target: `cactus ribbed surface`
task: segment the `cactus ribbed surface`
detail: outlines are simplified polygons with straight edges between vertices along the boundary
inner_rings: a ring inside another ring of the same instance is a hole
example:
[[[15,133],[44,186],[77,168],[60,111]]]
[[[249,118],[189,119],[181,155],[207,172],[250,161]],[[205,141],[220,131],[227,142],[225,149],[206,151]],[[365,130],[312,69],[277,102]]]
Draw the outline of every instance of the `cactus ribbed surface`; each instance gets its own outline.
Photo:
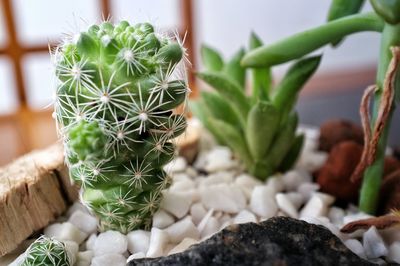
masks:
[[[172,140],[186,129],[186,121],[183,115],[173,113],[173,109],[185,102],[189,91],[184,72],[184,62],[185,51],[180,42],[154,32],[153,26],[147,22],[131,25],[124,20],[115,25],[107,22],[92,26],[86,31],[66,41],[58,47],[54,54],[56,71],[58,82],[56,90],[55,115],[59,131],[64,143],[71,178],[82,186],[82,200],[100,220],[100,229],[125,232],[139,228],[148,228],[151,224],[152,215],[159,207],[163,190],[169,185],[170,180],[162,167],[173,158],[175,150]]]
[[[66,249],[65,244],[57,240],[43,236],[32,243],[25,253],[25,257],[20,265],[23,266],[72,266],[71,258]]]

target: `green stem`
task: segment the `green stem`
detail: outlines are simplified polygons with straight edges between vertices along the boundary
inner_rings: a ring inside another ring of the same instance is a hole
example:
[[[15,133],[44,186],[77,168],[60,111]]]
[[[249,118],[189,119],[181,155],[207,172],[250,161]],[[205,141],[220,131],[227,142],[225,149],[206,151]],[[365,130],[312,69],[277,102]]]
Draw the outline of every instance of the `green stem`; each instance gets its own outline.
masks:
[[[366,169],[360,194],[359,206],[360,210],[367,213],[374,214],[376,211],[379,198],[379,194],[384,168],[384,163],[385,151],[392,113],[392,111],[378,145],[377,157],[374,163]],[[380,53],[380,59],[377,74],[377,83],[378,89],[375,94],[373,121],[373,124],[376,119],[381,98],[382,90],[384,81],[388,66],[392,57],[390,47],[400,45],[400,24],[395,25],[385,24],[382,34]],[[399,89],[397,88],[396,94],[400,93]]]
[[[248,52],[242,60],[242,65],[246,67],[267,67],[283,63],[292,60],[297,59],[314,51],[328,44],[344,37],[350,34],[363,31],[374,31],[381,32],[383,28],[384,24],[383,20],[373,13],[367,13],[349,16],[335,20],[321,26],[299,33],[275,43],[274,45],[260,47]]]

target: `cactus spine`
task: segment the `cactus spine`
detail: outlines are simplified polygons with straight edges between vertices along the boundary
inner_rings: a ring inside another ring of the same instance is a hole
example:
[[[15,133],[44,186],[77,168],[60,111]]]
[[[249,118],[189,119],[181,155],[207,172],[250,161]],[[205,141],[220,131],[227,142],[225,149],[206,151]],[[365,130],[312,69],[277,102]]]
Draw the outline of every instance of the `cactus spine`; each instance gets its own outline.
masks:
[[[105,230],[118,230],[124,233],[137,228],[145,228],[151,225],[152,214],[159,208],[162,190],[168,187],[170,180],[162,167],[173,158],[175,150],[172,140],[186,129],[186,120],[182,115],[173,113],[173,109],[185,102],[189,91],[184,72],[185,51],[181,43],[155,33],[152,24],[146,23],[131,25],[124,20],[116,25],[106,22],[92,26],[86,31],[66,41],[57,48],[54,54],[56,73],[58,81],[56,88],[55,116],[64,145],[71,178],[82,186],[81,199],[100,220],[100,229]]]
[[[43,236],[39,238],[34,242],[30,246],[25,253],[25,257],[20,266],[46,266],[50,265],[57,266],[72,266],[71,257],[66,249],[65,244],[57,240]]]

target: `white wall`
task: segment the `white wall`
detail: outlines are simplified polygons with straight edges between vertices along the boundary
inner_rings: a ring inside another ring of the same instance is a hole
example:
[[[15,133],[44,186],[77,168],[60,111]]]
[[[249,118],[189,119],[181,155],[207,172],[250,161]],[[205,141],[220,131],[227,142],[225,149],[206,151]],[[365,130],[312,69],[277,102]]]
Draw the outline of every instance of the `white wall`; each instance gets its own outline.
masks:
[[[331,0],[195,0],[196,6],[196,43],[198,48],[201,43],[206,43],[220,50],[225,56],[229,56],[242,45],[247,45],[248,36],[253,29],[266,43],[271,43],[292,34],[321,24],[325,22]],[[319,73],[374,65],[378,57],[379,35],[375,33],[360,33],[350,37],[337,49],[333,50],[329,47],[323,49],[324,56]],[[365,11],[371,10],[369,4],[364,7]]]

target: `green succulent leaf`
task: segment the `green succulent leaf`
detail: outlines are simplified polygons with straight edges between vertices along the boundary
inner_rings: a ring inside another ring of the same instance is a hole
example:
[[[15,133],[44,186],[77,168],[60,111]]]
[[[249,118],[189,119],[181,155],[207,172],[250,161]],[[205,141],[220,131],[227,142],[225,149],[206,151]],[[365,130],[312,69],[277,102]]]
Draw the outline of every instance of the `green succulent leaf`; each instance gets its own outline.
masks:
[[[202,45],[200,50],[202,61],[207,71],[216,71],[214,72],[222,71],[224,64],[223,60],[220,54],[214,49],[208,46],[204,45]]]
[[[244,89],[245,87],[245,82],[246,70],[240,64],[241,60],[245,54],[245,50],[242,48],[237,52],[233,55],[233,56],[225,65],[223,71],[229,77],[230,77],[235,80],[238,84],[240,86]]]
[[[280,171],[285,172],[291,169],[295,164],[301,152],[303,146],[304,140],[304,135],[300,135],[296,136],[290,149],[282,161],[281,165],[279,167]]]
[[[370,0],[371,4],[373,7],[376,13],[380,15],[385,21],[391,24],[398,24],[400,21],[400,1],[398,0]]]

